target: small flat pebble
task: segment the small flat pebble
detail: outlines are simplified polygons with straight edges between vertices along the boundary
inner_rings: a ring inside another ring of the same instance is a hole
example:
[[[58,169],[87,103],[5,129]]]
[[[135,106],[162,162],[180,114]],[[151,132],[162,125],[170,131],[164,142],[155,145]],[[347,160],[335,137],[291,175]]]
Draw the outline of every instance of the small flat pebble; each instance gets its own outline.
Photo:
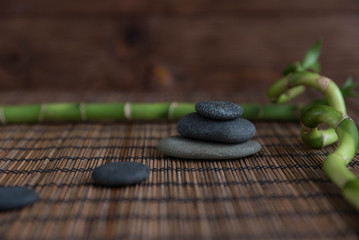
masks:
[[[149,177],[150,170],[149,167],[143,164],[135,162],[114,162],[116,163],[111,163],[103,165],[98,167],[93,171],[92,176],[94,183],[106,186],[119,186],[130,185],[134,184],[139,183]]]
[[[256,129],[254,125],[249,120],[241,118],[237,118],[233,120],[229,120],[225,121],[210,119],[202,116],[195,112],[186,115],[178,121],[177,126],[177,130],[182,136],[192,138],[209,141],[228,143],[239,143],[244,142],[252,138],[256,134]]]
[[[160,151],[166,155],[178,158],[191,159],[214,160],[235,159],[251,155],[261,150],[262,147],[261,144],[254,140],[250,140],[244,143],[236,144],[228,144],[211,142],[192,139],[185,138],[180,136],[172,136],[160,140],[157,146]]]
[[[243,112],[243,109],[237,104],[232,102],[216,101],[204,101],[196,104],[195,107],[196,112],[203,116],[213,119],[222,120],[229,120],[237,118],[241,116]]]
[[[7,187],[0,187],[0,210],[11,210],[20,208],[33,204],[38,199],[38,195],[37,194],[34,190],[23,187],[16,187],[11,186]]]

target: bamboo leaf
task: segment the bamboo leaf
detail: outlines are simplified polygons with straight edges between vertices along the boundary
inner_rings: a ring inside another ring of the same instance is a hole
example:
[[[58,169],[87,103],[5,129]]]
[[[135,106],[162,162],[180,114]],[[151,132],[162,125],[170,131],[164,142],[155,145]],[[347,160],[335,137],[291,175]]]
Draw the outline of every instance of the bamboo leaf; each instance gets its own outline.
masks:
[[[343,85],[342,89],[346,89],[351,88],[353,84],[353,80],[351,76],[349,76],[346,80],[344,84]]]
[[[353,81],[352,77],[348,77],[344,84],[343,85],[341,89],[341,91],[344,97],[357,96],[359,96],[359,92],[355,90],[359,83],[357,82],[353,82]]]
[[[321,69],[321,66],[319,62],[318,61],[314,63],[310,68],[312,70],[317,73],[320,73]]]
[[[285,76],[291,73],[293,73],[298,72],[303,70],[303,69],[300,63],[299,62],[296,62],[292,63],[285,67],[283,71],[282,72],[283,76]]]
[[[290,64],[283,69],[282,74],[284,76],[289,74],[290,73],[294,72],[296,68],[295,67],[295,63],[292,63]]]
[[[315,44],[310,48],[304,57],[302,63],[302,67],[305,69],[309,68],[316,64],[318,61],[322,44],[322,42],[321,40],[317,40]]]

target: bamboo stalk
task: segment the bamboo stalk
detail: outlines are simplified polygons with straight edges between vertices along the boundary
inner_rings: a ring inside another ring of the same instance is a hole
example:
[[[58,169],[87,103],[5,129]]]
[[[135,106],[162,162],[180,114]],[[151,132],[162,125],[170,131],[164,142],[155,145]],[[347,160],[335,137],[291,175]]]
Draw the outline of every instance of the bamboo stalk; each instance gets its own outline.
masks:
[[[280,95],[276,101],[276,103],[284,103],[288,102],[296,97],[300,95],[305,92],[305,87],[303,86],[298,86],[287,90],[285,93],[285,94]]]
[[[2,124],[23,123],[51,122],[56,121],[69,121],[73,122],[88,121],[100,121],[104,120],[117,121],[140,120],[177,120],[187,114],[195,111],[195,103],[190,103],[165,102],[161,103],[54,103],[23,105],[7,105],[0,107],[0,119]],[[301,107],[296,105],[288,104],[242,104],[243,112],[243,117],[252,120],[266,120],[289,121],[299,121]]]
[[[313,106],[304,113],[302,119],[303,124],[308,127],[313,128],[322,123],[328,124],[331,128],[335,129],[335,132],[338,136],[339,141],[336,150],[327,157],[323,164],[323,170],[326,174],[342,191],[345,198],[359,211],[359,179],[345,166],[351,161],[355,155],[358,147],[358,131],[354,122],[345,114],[331,107],[321,105],[323,106]]]
[[[289,75],[282,78],[270,87],[267,93],[268,96],[272,101],[277,103],[278,99],[283,95],[289,90],[299,86],[306,86],[322,91],[329,105],[342,112],[346,114],[346,109],[344,99],[341,92],[339,88],[332,80],[328,78],[312,72],[299,72],[297,73],[293,73]]]
[[[341,112],[346,114],[346,109],[344,99],[340,89],[333,81],[328,78],[312,72],[296,72],[288,75],[282,78],[270,87],[267,94],[270,99],[274,102],[282,101],[285,98],[281,97],[289,90],[294,89],[300,86],[307,86],[316,89],[320,91],[324,94],[325,98],[329,105]],[[333,129],[319,130],[316,128],[310,128],[301,126],[301,133],[302,139],[305,143],[311,147],[315,148],[319,148],[330,145],[338,140],[337,136]]]

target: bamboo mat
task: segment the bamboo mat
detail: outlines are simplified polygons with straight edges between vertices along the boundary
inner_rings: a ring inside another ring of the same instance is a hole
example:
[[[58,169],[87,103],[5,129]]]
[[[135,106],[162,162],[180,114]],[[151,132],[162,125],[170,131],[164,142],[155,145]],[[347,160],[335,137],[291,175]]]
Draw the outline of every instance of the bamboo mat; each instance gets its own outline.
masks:
[[[176,134],[176,123],[172,121],[157,122],[53,123],[28,125],[24,124],[0,126],[0,186],[26,186],[38,191],[39,201],[33,205],[16,211],[0,212],[0,239],[35,239],[151,239],[155,240],[180,239],[357,239],[359,235],[359,215],[342,197],[338,188],[329,181],[321,170],[322,161],[336,146],[314,150],[302,144],[299,134],[299,123],[256,122],[257,133],[255,139],[263,145],[263,149],[255,155],[241,159],[228,161],[204,161],[182,160],[165,156],[156,149],[156,144],[161,138]],[[14,103],[44,101],[156,101],[172,100],[191,101],[210,99],[230,100],[240,102],[265,101],[254,94],[236,94],[221,96],[206,94],[189,95],[128,94],[106,93],[94,95],[90,93],[80,95],[64,93],[44,94],[22,92],[14,94],[2,94],[0,100],[4,103]],[[147,164],[151,170],[149,179],[139,185],[117,188],[108,188],[92,185],[91,174],[94,168],[103,164],[118,161],[133,161]],[[349,114],[354,120],[359,121],[359,101],[351,99],[348,103]],[[358,155],[348,167],[359,177]]]

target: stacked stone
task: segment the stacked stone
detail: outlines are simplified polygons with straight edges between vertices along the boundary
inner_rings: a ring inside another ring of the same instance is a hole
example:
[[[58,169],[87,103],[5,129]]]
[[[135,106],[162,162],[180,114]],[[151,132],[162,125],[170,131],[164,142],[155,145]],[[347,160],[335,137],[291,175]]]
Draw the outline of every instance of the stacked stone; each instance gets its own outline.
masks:
[[[252,139],[256,133],[256,129],[252,122],[241,117],[243,110],[239,105],[230,102],[212,101],[198,102],[195,107],[196,111],[185,116],[177,122],[177,130],[181,136],[174,136],[166,138],[160,140],[158,147],[160,151],[167,155],[180,158],[197,159],[233,159],[247,156],[258,152],[261,148],[260,144]]]

